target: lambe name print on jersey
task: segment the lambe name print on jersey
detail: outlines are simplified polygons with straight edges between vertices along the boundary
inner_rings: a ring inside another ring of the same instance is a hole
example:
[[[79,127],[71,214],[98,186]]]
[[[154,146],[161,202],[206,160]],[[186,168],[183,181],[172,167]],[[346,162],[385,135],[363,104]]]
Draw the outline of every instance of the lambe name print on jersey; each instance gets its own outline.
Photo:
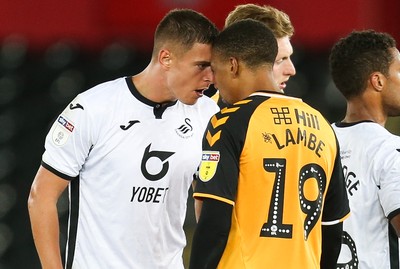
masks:
[[[141,171],[143,175],[148,181],[155,182],[154,186],[132,186],[132,193],[130,202],[149,203],[164,203],[168,192],[169,188],[168,186],[160,186],[160,182],[162,185],[162,180],[168,172],[169,168],[169,163],[168,159],[176,152],[163,151],[151,149],[151,143],[145,149],[142,159],[141,166]]]
[[[285,131],[284,137],[278,137],[278,135],[274,134],[263,134],[264,139],[271,141],[268,138],[269,135],[272,137],[278,149],[282,149],[289,146],[294,145],[302,145],[308,148],[312,151],[319,157],[321,157],[321,153],[325,145],[325,144],[322,140],[318,139],[317,135],[312,132],[308,131],[304,128],[299,127],[295,130],[288,128]],[[270,110],[274,117],[273,120],[275,125],[290,125],[294,123],[294,122],[305,127],[312,128],[310,129],[320,130],[319,122],[317,116],[300,110],[295,108],[293,112],[291,112],[289,107],[281,107],[279,108],[271,108]]]

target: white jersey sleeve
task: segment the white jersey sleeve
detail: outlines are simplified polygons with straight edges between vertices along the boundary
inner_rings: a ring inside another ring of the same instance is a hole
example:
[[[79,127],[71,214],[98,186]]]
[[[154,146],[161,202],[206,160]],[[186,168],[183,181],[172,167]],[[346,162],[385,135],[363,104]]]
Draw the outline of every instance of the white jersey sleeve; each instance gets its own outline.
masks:
[[[87,107],[83,97],[79,94],[64,110],[57,118],[53,124],[46,138],[45,145],[46,150],[43,155],[42,160],[44,164],[49,166],[62,174],[64,178],[68,179],[68,177],[76,177],[81,169],[88,155],[90,150],[94,143],[93,139],[94,123],[85,107]]]

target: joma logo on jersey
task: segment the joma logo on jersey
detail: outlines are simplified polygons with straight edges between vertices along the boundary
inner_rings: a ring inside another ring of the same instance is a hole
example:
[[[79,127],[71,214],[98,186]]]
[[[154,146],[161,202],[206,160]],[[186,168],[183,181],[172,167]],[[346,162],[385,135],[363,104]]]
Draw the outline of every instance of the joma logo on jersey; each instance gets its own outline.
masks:
[[[138,120],[130,120],[127,125],[120,125],[120,128],[125,131],[132,127],[134,124],[139,123],[141,122]]]
[[[75,105],[74,105],[71,103],[69,107],[71,109],[69,110],[80,109],[84,110],[83,106],[82,105],[78,103]]]
[[[199,170],[199,179],[204,182],[211,180],[213,176],[214,176],[217,169],[218,163],[220,159],[220,153],[217,151],[204,151],[202,157],[202,159]]]
[[[60,115],[57,121],[68,130],[71,132],[74,130],[74,125],[71,123],[66,119],[62,116]]]

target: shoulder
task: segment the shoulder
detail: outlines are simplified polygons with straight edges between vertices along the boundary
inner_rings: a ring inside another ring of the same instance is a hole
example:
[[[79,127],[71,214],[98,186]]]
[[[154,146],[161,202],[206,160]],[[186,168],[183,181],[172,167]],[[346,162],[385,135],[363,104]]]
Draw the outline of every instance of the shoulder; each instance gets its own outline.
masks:
[[[391,154],[395,160],[396,158],[400,163],[400,137],[391,133],[383,127],[384,131],[382,131],[382,143],[381,150],[385,152],[384,155],[386,158],[390,158]]]
[[[127,86],[125,78],[119,78],[114,80],[103,82],[101,83],[96,85],[82,93],[79,95],[81,96],[88,99],[95,100],[107,99],[109,98],[117,95],[119,91],[126,89],[127,89]]]
[[[235,103],[220,110],[211,120],[214,129],[219,130],[228,129],[232,130],[228,132],[239,132],[246,131],[248,127],[249,122],[254,114],[256,113],[258,107],[269,98],[254,96],[254,97],[250,97]]]
[[[383,165],[383,162],[389,163],[395,160],[400,160],[400,137],[393,134],[377,123],[363,121],[365,122],[349,123],[337,123],[333,124],[334,129],[337,136],[342,147],[352,148],[358,150],[370,158],[378,165]]]
[[[112,107],[115,103],[125,99],[126,100],[131,95],[127,86],[125,78],[119,78],[114,80],[101,83],[79,94],[71,103],[78,103],[88,109],[95,109],[101,111],[107,111],[108,108]]]
[[[186,105],[180,102],[181,106],[181,110],[182,109],[186,111],[192,111],[189,113],[193,113],[199,116],[208,120],[209,118],[220,110],[218,106],[210,97],[204,96],[200,98],[199,98],[197,102],[193,105]]]
[[[386,129],[382,126],[378,124],[371,121],[362,121],[358,122],[350,123],[345,123],[341,122],[333,123],[332,126],[337,134],[352,134],[353,137],[359,140],[368,141],[372,143],[376,142],[380,144],[383,143],[399,143],[400,137],[391,133]]]
[[[211,98],[207,96],[204,96],[200,98],[199,99],[195,105],[199,106],[197,107],[207,108],[211,109],[216,112],[219,111],[219,108],[216,102]]]

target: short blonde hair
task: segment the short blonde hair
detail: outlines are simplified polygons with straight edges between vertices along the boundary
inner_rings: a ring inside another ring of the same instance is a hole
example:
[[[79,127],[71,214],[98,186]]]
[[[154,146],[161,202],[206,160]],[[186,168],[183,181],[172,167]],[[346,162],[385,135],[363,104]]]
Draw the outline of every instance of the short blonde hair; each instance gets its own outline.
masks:
[[[284,12],[273,7],[266,5],[262,6],[254,4],[244,4],[236,6],[234,10],[229,13],[225,21],[225,27],[229,26],[235,22],[245,19],[253,19],[261,22],[267,26],[273,33],[276,38],[281,38],[287,36],[291,37],[294,33],[294,28],[292,24],[288,15]]]

